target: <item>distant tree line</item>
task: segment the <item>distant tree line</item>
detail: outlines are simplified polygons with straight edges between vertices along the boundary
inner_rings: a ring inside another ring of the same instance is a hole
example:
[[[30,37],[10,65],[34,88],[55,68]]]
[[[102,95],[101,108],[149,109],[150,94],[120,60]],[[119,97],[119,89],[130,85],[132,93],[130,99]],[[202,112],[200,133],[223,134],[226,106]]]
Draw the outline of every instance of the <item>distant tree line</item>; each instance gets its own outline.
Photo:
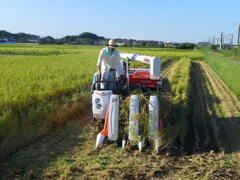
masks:
[[[184,43],[179,45],[175,48],[180,49],[194,49],[196,45],[192,43]]]
[[[0,41],[5,42],[3,41],[19,42],[27,43],[28,42],[37,41],[39,38],[39,36],[31,34],[22,33],[22,32],[14,34],[15,33],[11,33],[3,30],[0,30]]]
[[[211,49],[216,50],[220,49],[219,48],[219,45],[211,45]]]
[[[84,44],[93,45],[97,45],[101,40],[105,40],[105,38],[89,32],[84,32],[79,35],[74,35],[70,36],[70,35],[64,37],[60,39],[55,39],[50,36],[45,37],[40,39],[40,44],[72,44],[77,45]]]
[[[79,35],[69,35],[59,39],[54,39],[54,38],[50,36],[42,37],[35,35],[23,33],[15,33],[17,34],[12,33],[2,30],[0,30],[0,41],[3,42],[14,42],[25,43],[36,42],[42,44],[77,44],[75,45],[82,44],[97,45],[100,41],[105,40],[105,38],[89,32],[84,32]]]
[[[84,45],[107,45],[105,44],[110,40],[103,37],[90,32],[84,32],[78,35],[68,35],[62,38],[58,39],[54,39],[54,38],[50,36],[42,37],[36,35],[23,33],[15,33],[17,34],[12,33],[2,30],[0,30],[0,42],[8,42],[29,43],[50,44],[57,44]],[[171,46],[164,44],[163,42],[159,44],[157,41],[146,41],[142,40],[124,39],[119,38],[115,40],[123,46],[149,47],[162,48],[167,48],[188,49],[194,49],[196,45],[192,43],[185,43],[181,44],[175,43]]]

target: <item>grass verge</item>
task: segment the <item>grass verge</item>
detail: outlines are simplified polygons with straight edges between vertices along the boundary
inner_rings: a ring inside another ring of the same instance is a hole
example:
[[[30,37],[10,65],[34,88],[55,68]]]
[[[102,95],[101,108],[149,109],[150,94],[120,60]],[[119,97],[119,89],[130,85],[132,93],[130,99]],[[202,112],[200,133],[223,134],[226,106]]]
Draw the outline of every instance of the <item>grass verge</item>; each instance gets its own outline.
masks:
[[[217,57],[213,55],[210,55],[206,54],[205,59],[206,62],[218,75],[233,92],[237,95],[238,99],[240,99],[240,64],[235,63],[233,62],[227,61],[223,58]]]

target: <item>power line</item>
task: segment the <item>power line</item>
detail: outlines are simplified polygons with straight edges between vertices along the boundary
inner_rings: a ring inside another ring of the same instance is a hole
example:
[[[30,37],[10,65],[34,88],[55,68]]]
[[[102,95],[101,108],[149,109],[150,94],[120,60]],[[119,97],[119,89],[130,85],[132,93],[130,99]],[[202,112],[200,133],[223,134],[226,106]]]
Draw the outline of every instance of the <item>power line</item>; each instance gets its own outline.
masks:
[[[220,34],[220,48],[224,48],[224,43],[225,45],[224,40],[225,42],[229,40],[229,45],[232,46],[233,46],[233,42],[235,38],[237,42],[237,44],[240,48],[240,23],[238,23],[238,30],[232,31],[234,32],[227,34],[222,33],[224,32],[219,32]],[[216,41],[216,40],[215,36],[213,36],[213,40],[212,41],[214,45]],[[231,25],[236,25],[236,23],[235,23]],[[218,42],[217,43],[218,45]]]

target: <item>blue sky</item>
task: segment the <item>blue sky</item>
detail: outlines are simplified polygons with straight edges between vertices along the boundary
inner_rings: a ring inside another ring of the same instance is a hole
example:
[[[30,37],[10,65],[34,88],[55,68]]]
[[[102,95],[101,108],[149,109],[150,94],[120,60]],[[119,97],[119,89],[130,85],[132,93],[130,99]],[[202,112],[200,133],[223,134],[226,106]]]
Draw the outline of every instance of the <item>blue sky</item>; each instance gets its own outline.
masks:
[[[221,31],[226,35],[234,33],[234,44],[236,42],[238,27],[237,23],[240,23],[240,0],[148,0],[121,0],[117,1],[111,0],[36,0],[0,0],[0,30],[6,30],[15,33],[22,32],[45,36],[49,35],[55,38],[60,38],[69,35],[77,35],[83,32],[91,32],[106,38],[122,38],[144,40],[154,40],[184,42],[193,42],[206,41],[214,36],[219,37]],[[226,37],[226,41],[230,38]]]

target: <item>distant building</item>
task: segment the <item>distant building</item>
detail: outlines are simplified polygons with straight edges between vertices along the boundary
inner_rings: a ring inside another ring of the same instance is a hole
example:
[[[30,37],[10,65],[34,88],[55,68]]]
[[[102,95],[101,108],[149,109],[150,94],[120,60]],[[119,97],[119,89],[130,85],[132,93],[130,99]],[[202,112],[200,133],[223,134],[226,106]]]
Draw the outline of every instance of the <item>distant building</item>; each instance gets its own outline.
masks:
[[[136,40],[136,44],[134,45],[147,45],[145,46],[152,45],[156,45],[157,46],[158,45],[158,41],[148,40]]]
[[[166,45],[164,46],[169,47],[175,47],[181,44],[179,43],[172,42],[168,42],[164,44]]]
[[[210,46],[212,44],[208,42],[198,42],[198,44],[196,45],[201,46]]]
[[[166,44],[162,41],[159,41],[158,44],[159,45],[163,45]]]
[[[34,39],[35,40],[30,39],[26,40],[32,43],[38,43],[39,41],[40,40]]]
[[[11,37],[12,38],[5,38],[4,41],[7,42],[16,42],[16,39],[15,39]]]

